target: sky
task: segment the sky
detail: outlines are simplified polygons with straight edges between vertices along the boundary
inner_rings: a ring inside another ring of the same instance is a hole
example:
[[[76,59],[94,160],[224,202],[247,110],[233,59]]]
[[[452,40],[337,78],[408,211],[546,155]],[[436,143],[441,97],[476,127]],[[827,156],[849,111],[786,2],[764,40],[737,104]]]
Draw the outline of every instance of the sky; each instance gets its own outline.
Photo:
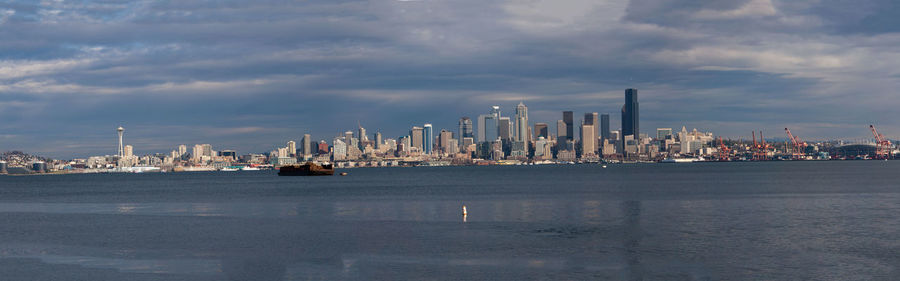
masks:
[[[488,113],[491,105],[501,105],[503,116],[511,116],[520,100],[529,106],[530,122],[547,122],[553,130],[564,109],[574,111],[577,120],[586,112],[610,113],[613,129],[617,129],[626,87],[639,89],[641,132],[653,134],[656,127],[693,128],[732,138],[749,138],[750,130],[764,130],[767,136],[782,137],[785,126],[805,140],[871,138],[868,123],[893,139],[900,134],[898,87],[900,73],[900,3],[890,0],[719,0],[634,0],[630,1],[560,0],[471,1],[459,0],[351,1],[347,0],[163,1],[128,1],[8,0],[0,2],[0,150],[16,150],[63,159],[116,153],[116,127],[125,126],[125,143],[134,146],[135,154],[166,153],[181,144],[211,143],[215,149],[236,149],[238,153],[265,152],[310,132],[315,139],[329,139],[359,125],[395,138],[408,133],[409,127],[432,123],[436,129],[456,130],[458,118]]]

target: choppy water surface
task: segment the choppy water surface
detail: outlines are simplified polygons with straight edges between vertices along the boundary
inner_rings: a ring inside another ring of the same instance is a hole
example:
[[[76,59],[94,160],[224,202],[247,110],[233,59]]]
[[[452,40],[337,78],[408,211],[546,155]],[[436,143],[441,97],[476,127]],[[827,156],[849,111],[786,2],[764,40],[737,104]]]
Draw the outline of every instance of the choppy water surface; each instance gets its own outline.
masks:
[[[605,169],[595,165],[488,167],[391,168],[351,169],[346,177],[277,177],[273,172],[66,175],[0,177],[0,274],[3,280],[311,280],[405,279],[450,280],[598,280],[899,280],[900,259],[900,161],[864,161],[856,162],[803,162],[610,165]],[[466,204],[469,216],[461,216],[461,206]]]

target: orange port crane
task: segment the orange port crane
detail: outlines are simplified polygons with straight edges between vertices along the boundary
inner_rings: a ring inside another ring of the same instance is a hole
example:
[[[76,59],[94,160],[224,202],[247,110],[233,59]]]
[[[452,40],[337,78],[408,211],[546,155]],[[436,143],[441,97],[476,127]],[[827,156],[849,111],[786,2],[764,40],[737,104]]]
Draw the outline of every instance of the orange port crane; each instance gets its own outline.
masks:
[[[755,131],[752,131],[753,145],[752,149],[753,151],[753,160],[759,161],[768,160],[768,151],[770,147],[765,141],[762,131],[760,131],[760,140],[758,143],[755,136]]]
[[[869,128],[875,137],[876,143],[876,159],[889,159],[891,155],[891,149],[892,145],[890,141],[886,139],[884,135],[877,132],[874,126],[870,124]]]
[[[808,145],[807,143],[802,141],[799,137],[793,135],[789,129],[785,127],[785,131],[789,138],[792,146],[793,147],[792,152],[792,159],[800,159],[805,153],[805,149]]]
[[[719,147],[718,155],[719,161],[729,161],[729,158],[731,149],[724,145],[722,138],[723,137],[718,137]]]

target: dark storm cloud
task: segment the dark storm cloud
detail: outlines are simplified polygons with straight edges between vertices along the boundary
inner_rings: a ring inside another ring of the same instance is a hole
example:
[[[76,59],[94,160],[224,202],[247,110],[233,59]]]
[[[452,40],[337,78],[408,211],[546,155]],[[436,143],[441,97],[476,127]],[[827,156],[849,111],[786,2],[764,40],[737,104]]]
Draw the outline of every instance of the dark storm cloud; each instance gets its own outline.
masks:
[[[865,135],[867,122],[877,122],[889,136],[900,127],[890,115],[898,104],[892,91],[898,86],[896,18],[900,12],[892,1],[780,1],[758,0],[701,1],[488,1],[56,1],[12,1],[0,4],[0,119],[0,149],[20,149],[60,157],[107,154],[114,150],[114,127],[126,126],[126,138],[139,153],[164,152],[179,144],[207,143],[244,152],[265,151],[308,132],[325,140],[362,122],[371,131],[394,137],[404,134],[410,126],[430,122],[439,128],[454,128],[458,116],[476,116],[498,103],[509,116],[514,105],[524,99],[531,109],[531,121],[554,124],[561,110],[611,113],[615,123],[625,87],[641,89],[643,128],[693,126],[736,137],[752,129],[777,130],[789,125],[805,136],[858,138]]]

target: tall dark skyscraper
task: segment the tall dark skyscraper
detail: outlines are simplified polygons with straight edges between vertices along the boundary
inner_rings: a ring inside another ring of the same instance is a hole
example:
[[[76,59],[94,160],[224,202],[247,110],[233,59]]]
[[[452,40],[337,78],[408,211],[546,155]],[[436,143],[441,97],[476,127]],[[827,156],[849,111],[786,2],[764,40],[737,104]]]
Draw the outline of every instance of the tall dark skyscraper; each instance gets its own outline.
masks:
[[[600,132],[602,139],[602,140],[606,140],[610,138],[609,118],[609,114],[602,114],[600,117],[600,121],[601,125]]]
[[[459,125],[458,137],[456,137],[460,140],[467,137],[474,137],[474,133],[472,120],[468,117],[462,117],[459,121],[458,125]]]
[[[546,139],[549,139],[549,135],[548,124],[544,123],[535,123],[534,125],[534,129],[535,139],[536,139],[542,136]]]
[[[563,122],[565,123],[566,127],[566,139],[569,140],[574,140],[574,136],[573,117],[573,112],[571,111],[563,111]]]
[[[632,135],[636,141],[639,137],[639,114],[638,93],[637,89],[626,89],[625,94],[625,103],[622,108],[621,115],[622,113],[622,141],[624,146],[625,136]]]

